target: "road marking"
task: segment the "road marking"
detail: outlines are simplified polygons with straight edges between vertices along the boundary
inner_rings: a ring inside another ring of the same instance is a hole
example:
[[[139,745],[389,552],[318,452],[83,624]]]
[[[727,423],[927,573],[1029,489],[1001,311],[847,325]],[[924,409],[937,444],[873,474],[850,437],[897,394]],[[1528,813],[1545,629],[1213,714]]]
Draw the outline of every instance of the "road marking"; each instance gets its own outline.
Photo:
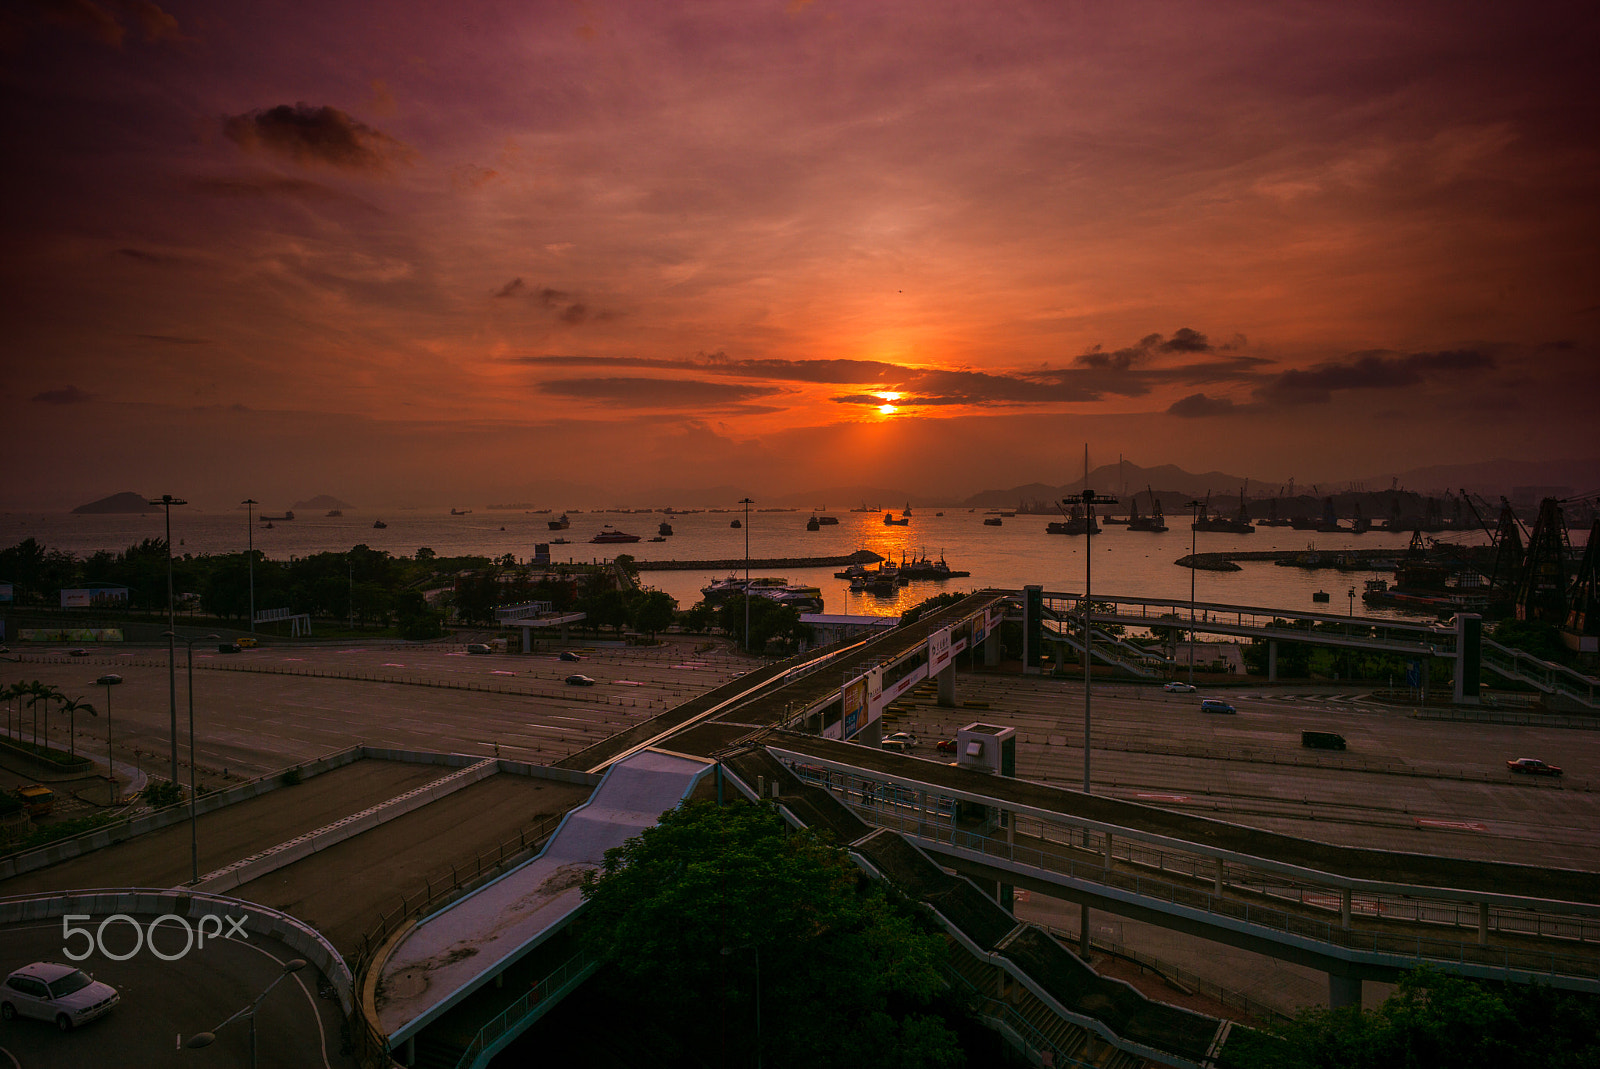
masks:
[[[1191,796],[1171,794],[1139,792],[1134,797],[1141,800],[1158,801],[1162,801],[1174,803],[1188,802]]]
[[[1423,818],[1416,818],[1415,822],[1418,827],[1422,827],[1452,830],[1486,831],[1487,827],[1483,823],[1468,821],[1446,820]]]
[[[516,676],[517,672],[506,670],[491,670],[490,674],[508,676]]]
[[[390,662],[386,662],[381,666],[388,667],[396,667],[403,668],[407,665],[396,663]]]

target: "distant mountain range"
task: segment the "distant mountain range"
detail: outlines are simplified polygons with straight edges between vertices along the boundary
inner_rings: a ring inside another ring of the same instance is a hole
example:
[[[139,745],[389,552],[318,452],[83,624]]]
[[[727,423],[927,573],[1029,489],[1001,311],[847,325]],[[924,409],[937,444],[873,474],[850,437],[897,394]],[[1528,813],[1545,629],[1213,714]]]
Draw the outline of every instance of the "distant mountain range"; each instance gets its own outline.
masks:
[[[130,491],[115,494],[77,507],[72,510],[72,514],[117,514],[146,513],[160,511],[158,506],[151,505],[148,499],[140,494]]]
[[[291,508],[299,510],[313,510],[352,509],[356,507],[342,500],[326,494],[320,494],[307,500],[296,501]]]

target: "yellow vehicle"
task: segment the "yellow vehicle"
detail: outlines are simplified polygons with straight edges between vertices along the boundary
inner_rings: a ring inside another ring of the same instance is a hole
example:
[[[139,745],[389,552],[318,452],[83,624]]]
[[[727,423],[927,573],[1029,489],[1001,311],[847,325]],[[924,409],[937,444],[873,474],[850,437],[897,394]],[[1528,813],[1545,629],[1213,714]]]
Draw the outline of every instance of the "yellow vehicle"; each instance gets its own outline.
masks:
[[[249,636],[237,638],[235,644],[242,648],[255,648],[258,644],[257,639]]]
[[[53,806],[53,791],[41,784],[35,784],[16,789],[15,793],[24,804],[30,816],[37,817],[47,816],[51,813]]]

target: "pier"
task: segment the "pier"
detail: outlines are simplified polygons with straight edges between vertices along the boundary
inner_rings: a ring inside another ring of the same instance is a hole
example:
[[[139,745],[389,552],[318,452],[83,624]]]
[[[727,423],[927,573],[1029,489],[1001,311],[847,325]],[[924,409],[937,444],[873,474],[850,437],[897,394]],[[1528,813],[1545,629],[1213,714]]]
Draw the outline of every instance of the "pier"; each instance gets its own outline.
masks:
[[[716,560],[634,560],[634,566],[641,571],[715,571],[753,569],[793,569],[819,567],[840,567],[855,564],[868,564],[880,562],[885,558],[871,551],[859,550],[847,555],[780,558],[750,558],[747,563],[744,557]]]

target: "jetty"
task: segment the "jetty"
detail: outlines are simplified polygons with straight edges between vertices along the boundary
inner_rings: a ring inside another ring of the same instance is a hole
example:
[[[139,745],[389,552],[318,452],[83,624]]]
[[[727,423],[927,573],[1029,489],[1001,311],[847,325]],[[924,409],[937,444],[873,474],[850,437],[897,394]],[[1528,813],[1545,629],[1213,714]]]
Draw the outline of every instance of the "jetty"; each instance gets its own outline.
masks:
[[[747,565],[751,569],[794,569],[820,567],[834,567],[882,562],[885,558],[871,551],[859,550],[848,555],[780,558],[750,558]],[[730,559],[708,560],[659,560],[637,559],[632,563],[640,571],[674,570],[679,571],[710,571],[741,570],[746,567],[746,558],[739,557]]]

